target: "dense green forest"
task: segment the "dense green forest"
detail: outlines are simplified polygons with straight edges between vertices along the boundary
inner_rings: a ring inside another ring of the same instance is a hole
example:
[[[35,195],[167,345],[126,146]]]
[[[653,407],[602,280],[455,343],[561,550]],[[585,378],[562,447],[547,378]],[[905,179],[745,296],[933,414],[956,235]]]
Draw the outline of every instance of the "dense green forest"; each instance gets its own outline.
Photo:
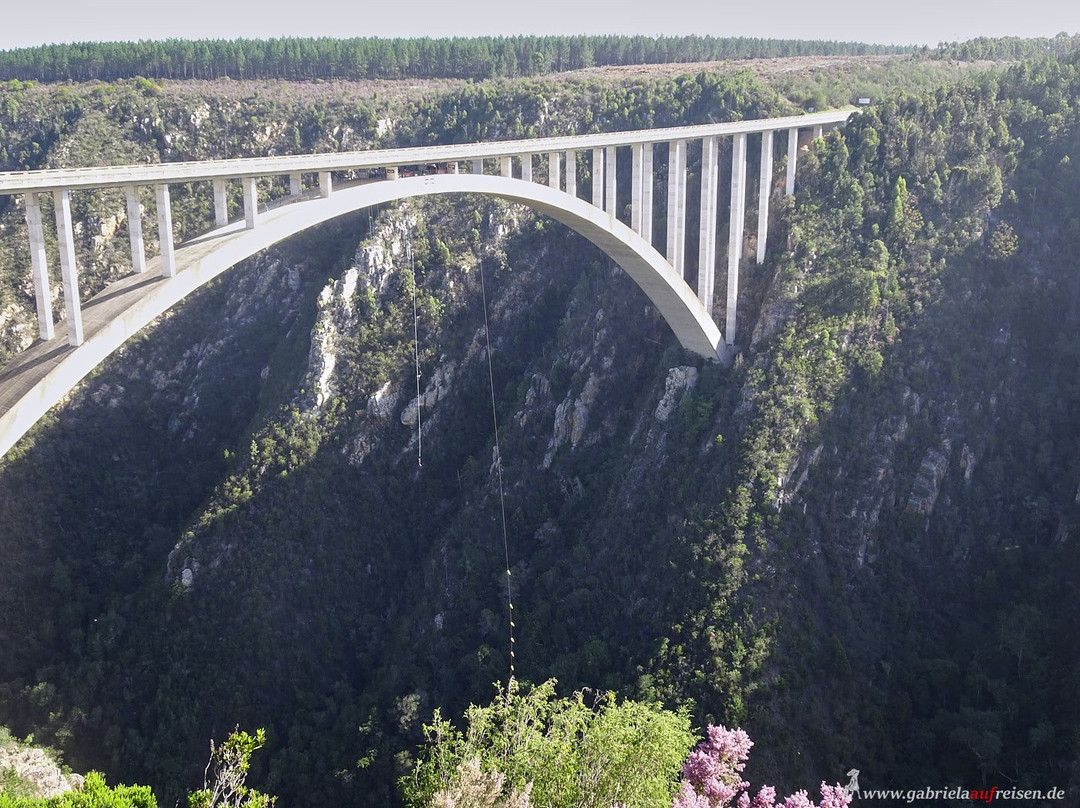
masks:
[[[796,199],[776,197],[767,263],[744,266],[739,360],[729,369],[685,355],[638,289],[590,244],[530,211],[484,199],[415,201],[347,216],[241,265],[127,345],[0,464],[0,723],[58,746],[75,768],[107,771],[110,781],[151,783],[164,805],[200,784],[207,740],[241,727],[266,727],[267,746],[252,766],[252,782],[287,805],[394,805],[436,708],[452,718],[489,699],[509,668],[498,478],[502,473],[513,578],[518,676],[537,683],[555,677],[563,694],[590,687],[685,711],[695,725],[745,726],[757,743],[747,777],[788,791],[860,769],[863,788],[1005,785],[1063,789],[1080,800],[1080,635],[1071,611],[1080,572],[1080,341],[1080,202],[1080,70],[1071,54],[962,76],[930,89],[920,66],[911,90],[890,92],[802,155]],[[565,133],[789,114],[825,84],[808,81],[794,97],[746,72],[619,81],[474,83],[414,97],[327,98],[313,91],[236,93],[144,80],[65,86],[9,83],[0,88],[1,159],[7,168],[210,157]],[[0,335],[9,353],[33,337],[18,206],[0,208]],[[76,200],[91,221],[78,246],[90,293],[125,271],[120,197],[87,194]],[[178,231],[193,235],[211,221],[208,190],[192,186],[174,194]],[[417,465],[413,302],[424,398],[423,466]],[[494,467],[491,398],[495,399],[502,469]],[[667,172],[661,160],[655,177],[660,204]]]
[[[485,78],[529,76],[600,66],[655,64],[806,55],[891,54],[908,52],[910,48],[849,42],[698,36],[661,37],[576,35],[449,38],[286,38],[262,40],[184,40],[59,44],[0,51],[0,79],[55,81],[113,80],[138,76],[161,79],[265,78],[291,80],[381,78]]]

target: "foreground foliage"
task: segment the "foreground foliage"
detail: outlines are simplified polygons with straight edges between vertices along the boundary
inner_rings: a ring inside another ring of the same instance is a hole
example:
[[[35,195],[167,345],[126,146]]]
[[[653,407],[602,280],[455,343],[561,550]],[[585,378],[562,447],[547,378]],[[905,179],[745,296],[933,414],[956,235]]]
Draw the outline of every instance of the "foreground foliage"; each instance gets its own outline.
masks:
[[[672,800],[676,775],[694,739],[687,714],[631,701],[618,701],[613,694],[593,694],[593,705],[581,690],[569,698],[557,698],[553,679],[533,688],[512,680],[487,707],[471,706],[465,714],[466,730],[462,733],[437,713],[432,724],[424,727],[428,744],[413,774],[401,780],[407,806],[524,806],[532,804],[549,808],[609,808],[616,803],[631,808],[665,808]]]
[[[157,808],[157,802],[151,789],[146,786],[132,786],[120,785],[110,788],[106,783],[104,776],[97,772],[91,772],[86,775],[82,790],[72,791],[52,798],[12,797],[0,791],[0,808]]]
[[[763,785],[754,796],[750,796],[750,784],[741,777],[753,743],[743,730],[730,730],[722,726],[709,726],[706,738],[691,753],[683,768],[683,778],[672,808],[726,808],[730,806],[741,808],[844,808],[850,804],[852,798],[838,785],[831,786],[823,782],[820,787],[823,800],[817,805],[810,801],[805,790],[789,795],[782,803],[776,803],[776,788]]]

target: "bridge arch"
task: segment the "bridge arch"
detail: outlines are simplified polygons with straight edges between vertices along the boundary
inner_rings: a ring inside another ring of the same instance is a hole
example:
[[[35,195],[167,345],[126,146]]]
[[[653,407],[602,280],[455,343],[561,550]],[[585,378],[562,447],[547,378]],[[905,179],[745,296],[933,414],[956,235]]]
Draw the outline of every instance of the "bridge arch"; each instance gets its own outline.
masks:
[[[287,204],[260,214],[255,227],[244,230],[244,222],[237,222],[202,235],[175,249],[176,274],[170,277],[135,276],[143,288],[131,304],[98,329],[90,331],[80,346],[62,350],[64,335],[37,346],[45,356],[64,354],[0,416],[0,457],[83,378],[128,339],[182,299],[239,262],[295,234],[342,215],[379,204],[426,195],[472,193],[492,196],[523,204],[566,225],[600,248],[629,274],[657,308],[685,348],[707,358],[727,361],[730,353],[720,331],[697,296],[662,255],[634,231],[609,214],[584,201],[556,189],[516,179],[474,174],[449,174],[371,183],[336,190],[329,196]],[[89,314],[95,304],[92,300],[85,308]],[[158,258],[147,268],[154,271]]]

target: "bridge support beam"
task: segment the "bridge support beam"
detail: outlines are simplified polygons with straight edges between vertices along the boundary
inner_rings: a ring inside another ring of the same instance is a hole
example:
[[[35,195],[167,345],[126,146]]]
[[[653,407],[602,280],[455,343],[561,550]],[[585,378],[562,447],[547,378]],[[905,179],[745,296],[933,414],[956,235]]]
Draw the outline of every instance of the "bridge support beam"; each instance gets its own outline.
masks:
[[[504,156],[500,158],[500,176],[507,178],[512,178],[513,174],[512,156]]]
[[[143,273],[146,269],[145,251],[142,221],[142,211],[136,186],[125,186],[126,204],[133,273]]]
[[[39,335],[42,340],[51,340],[55,334],[51,305],[51,292],[40,205],[40,195],[36,192],[28,192],[25,196],[25,212],[28,228],[37,317],[39,326]]]
[[[716,262],[716,233],[717,223],[719,166],[718,143],[716,137],[705,137],[702,143],[700,216],[699,239],[698,285],[698,297],[708,313],[712,315]]]
[[[245,229],[255,229],[257,222],[258,210],[256,178],[252,177],[244,177],[242,181],[245,221]]]
[[[794,194],[798,145],[798,128],[793,128],[788,130],[787,164],[786,171],[785,193],[788,197]]]
[[[222,227],[228,223],[227,180],[223,178],[212,180],[215,217],[215,226]]]
[[[169,185],[163,184],[155,187],[159,241],[162,272],[163,277],[173,277],[176,273],[176,267],[172,223]]]
[[[548,186],[553,188],[559,190],[561,186],[560,167],[560,153],[556,151],[548,152]]]
[[[631,193],[631,229],[640,235],[642,231],[642,179],[643,175],[642,168],[644,149],[643,144],[637,143],[631,146],[632,158]]]
[[[471,160],[471,173],[476,174],[483,174],[483,158]]]
[[[654,143],[642,144],[642,158],[641,171],[642,175],[641,194],[641,227],[640,234],[645,241],[651,245],[653,229],[653,169]]]
[[[565,153],[565,191],[569,196],[577,197],[577,162],[576,151],[568,149]]]
[[[605,201],[604,210],[617,219],[617,175],[616,146],[610,146],[605,149]]]
[[[667,206],[667,247],[666,256],[669,262],[680,276],[685,276],[684,260],[685,238],[686,174],[686,140],[678,140],[669,142]]]
[[[320,195],[323,199],[329,197],[332,193],[333,189],[332,180],[332,176],[330,171],[323,171],[319,172],[319,179]]]
[[[521,180],[531,182],[532,180],[532,173],[533,163],[531,154],[524,154],[520,156],[521,168]]]
[[[818,124],[813,127],[813,137],[815,140],[823,137],[824,129],[822,125]]]
[[[756,262],[759,266],[765,260],[769,218],[769,203],[772,183],[773,169],[773,130],[762,132],[760,170]]]
[[[302,174],[299,172],[294,172],[289,175],[289,195],[292,197],[296,197],[302,195]]]
[[[604,148],[592,148],[592,202],[593,206],[603,210],[604,186],[604,164],[603,160],[604,152]]]
[[[745,214],[746,178],[746,133],[734,134],[732,149],[732,171],[729,232],[726,322],[724,333],[727,344],[733,346],[736,332],[737,302],[739,284],[739,267],[742,250],[743,231]]]
[[[54,204],[57,229],[69,344],[76,347],[82,344],[84,339],[79,293],[73,229],[70,206],[70,193],[67,189],[54,192]]]

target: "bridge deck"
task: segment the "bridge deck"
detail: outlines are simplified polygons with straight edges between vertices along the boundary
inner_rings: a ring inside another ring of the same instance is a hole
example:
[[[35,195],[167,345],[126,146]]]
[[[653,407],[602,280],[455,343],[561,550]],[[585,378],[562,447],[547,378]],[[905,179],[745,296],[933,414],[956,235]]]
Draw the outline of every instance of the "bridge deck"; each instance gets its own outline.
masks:
[[[54,339],[46,341],[39,340],[11,360],[0,372],[0,416],[5,413],[76,348],[69,345],[66,321],[56,322]],[[82,305],[84,336],[88,338],[97,333],[159,285],[169,280],[160,274],[160,257],[147,260],[147,272],[129,275],[114,282]],[[193,265],[229,237],[231,231],[242,231],[243,221],[220,229],[177,248],[176,252],[177,270],[181,271]]]

